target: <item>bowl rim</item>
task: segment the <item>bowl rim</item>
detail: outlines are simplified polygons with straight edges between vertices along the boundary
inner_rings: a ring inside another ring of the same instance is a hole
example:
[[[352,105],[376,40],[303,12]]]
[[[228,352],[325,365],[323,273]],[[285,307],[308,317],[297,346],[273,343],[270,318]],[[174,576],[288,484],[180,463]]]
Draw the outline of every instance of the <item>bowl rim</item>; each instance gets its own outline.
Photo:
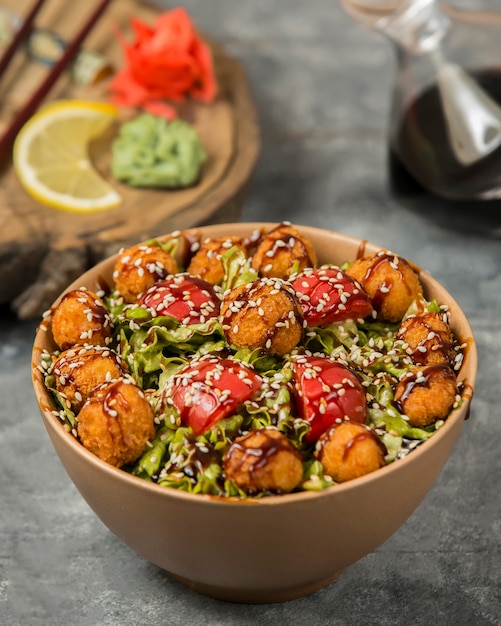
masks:
[[[414,265],[419,272],[420,280],[436,285],[443,289],[446,302],[440,302],[455,309],[462,319],[464,337],[460,338],[463,342],[467,340],[468,345],[464,361],[461,368],[462,380],[467,379],[463,393],[461,406],[453,410],[436,433],[404,457],[364,476],[317,491],[303,491],[257,498],[233,498],[222,496],[190,493],[170,487],[162,486],[133,475],[102,460],[84,447],[71,433],[66,430],[60,420],[46,403],[41,402],[42,397],[51,398],[43,382],[43,376],[38,366],[42,351],[41,340],[47,330],[44,326],[47,315],[42,319],[37,328],[32,351],[32,381],[38,405],[47,429],[51,427],[55,435],[63,439],[82,460],[93,465],[95,469],[103,471],[111,478],[124,482],[137,489],[144,489],[161,498],[172,498],[208,506],[260,506],[293,505],[312,500],[340,496],[347,491],[362,489],[376,481],[418,461],[421,455],[432,447],[439,445],[446,436],[448,431],[459,421],[468,419],[478,370],[478,355],[473,333],[467,317],[456,301],[446,288],[427,272]],[[389,250],[367,240],[351,236],[337,231],[293,223],[295,228],[323,236],[332,235],[364,249]],[[238,222],[195,227],[181,230],[183,232],[194,233],[233,228],[244,229],[251,232],[257,229],[267,231],[281,222]],[[85,272],[68,286],[55,300],[52,307],[69,291],[84,283],[89,273],[98,273],[100,268],[109,267],[119,255],[117,253],[104,259]],[[172,233],[154,237],[160,240]]]

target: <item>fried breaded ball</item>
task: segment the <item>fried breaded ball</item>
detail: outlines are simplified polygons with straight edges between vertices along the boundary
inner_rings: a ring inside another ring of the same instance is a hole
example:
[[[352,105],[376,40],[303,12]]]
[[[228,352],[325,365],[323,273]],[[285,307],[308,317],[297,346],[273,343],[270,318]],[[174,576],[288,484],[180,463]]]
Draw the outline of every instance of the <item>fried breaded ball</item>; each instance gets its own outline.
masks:
[[[281,355],[291,351],[299,342],[302,336],[303,328],[303,317],[301,307],[296,294],[290,283],[277,278],[262,278],[253,282],[239,286],[224,294],[221,310],[222,325],[227,341],[236,347],[252,349],[261,348],[272,354]]]
[[[85,288],[80,288],[66,293],[58,304],[53,309],[51,315],[51,323],[53,338],[60,349],[65,350],[74,346],[86,344],[97,345],[107,345],[111,343],[113,328],[109,314],[102,299],[95,293]]]
[[[453,407],[458,391],[456,376],[447,364],[422,366],[415,368],[398,383],[395,393],[395,400],[401,410],[408,418],[409,424],[414,427],[424,427],[432,424],[441,419],[445,419]]]
[[[177,263],[173,256],[164,250],[159,244],[153,243],[149,244],[140,244],[127,248],[121,252],[115,264],[113,274],[116,288],[126,303],[135,303],[138,297],[156,282],[171,274],[177,273],[178,269]]]
[[[455,356],[453,332],[443,315],[433,312],[429,312],[408,317],[401,323],[396,336],[407,344],[406,352],[410,355],[413,362],[422,365],[434,365],[444,363],[449,364],[453,362]]]
[[[104,461],[114,466],[119,467],[133,462],[141,456],[148,441],[153,438],[155,434],[154,413],[142,390],[129,379],[120,379],[105,383],[95,389],[82,408],[78,416],[77,434],[84,447]]]
[[[422,287],[417,274],[406,260],[393,254],[382,251],[374,255],[357,260],[345,271],[361,284],[365,291],[372,299],[373,308],[377,311],[377,319],[389,322],[398,322],[402,320],[404,315],[411,304],[422,292]]]
[[[221,259],[222,255],[234,246],[236,247],[247,256],[247,251],[242,238],[235,236],[217,238],[209,239],[204,240],[196,253],[192,258],[186,272],[192,275],[198,276],[214,285],[220,284],[224,277],[224,267]]]
[[[275,493],[289,493],[301,482],[303,471],[301,456],[292,443],[286,436],[276,430],[263,428],[249,433],[236,439],[231,445],[226,454],[223,461],[224,470],[227,477],[248,494],[252,494],[262,491],[267,491]]]
[[[330,427],[320,438],[315,449],[315,455],[320,461],[325,472],[336,482],[344,482],[367,474],[376,470],[385,465],[386,448],[382,442],[372,430],[364,424],[348,421]]]
[[[317,258],[312,243],[296,229],[287,223],[282,223],[269,232],[262,240],[258,246],[252,258],[252,267],[265,277],[276,277],[287,279],[292,273],[301,271],[307,267],[317,267]]]
[[[121,377],[126,372],[126,365],[118,355],[108,348],[96,346],[83,346],[64,351],[59,356],[51,369],[51,373],[55,376],[55,384],[57,391],[65,397],[73,411],[78,412],[91,393],[93,389],[104,382]]]

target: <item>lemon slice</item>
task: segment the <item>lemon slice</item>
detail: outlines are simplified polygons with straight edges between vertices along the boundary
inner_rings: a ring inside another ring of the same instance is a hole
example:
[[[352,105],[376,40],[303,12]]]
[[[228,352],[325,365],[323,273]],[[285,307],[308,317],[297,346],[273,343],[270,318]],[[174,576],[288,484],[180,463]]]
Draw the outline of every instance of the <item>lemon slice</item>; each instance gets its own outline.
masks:
[[[13,149],[13,165],[21,184],[32,197],[43,204],[62,210],[84,213],[112,208],[120,204],[122,197],[96,170],[89,157],[88,150],[89,143],[103,133],[116,118],[117,110],[113,105],[88,101],[68,100],[55,102],[46,106],[30,118],[18,134]]]

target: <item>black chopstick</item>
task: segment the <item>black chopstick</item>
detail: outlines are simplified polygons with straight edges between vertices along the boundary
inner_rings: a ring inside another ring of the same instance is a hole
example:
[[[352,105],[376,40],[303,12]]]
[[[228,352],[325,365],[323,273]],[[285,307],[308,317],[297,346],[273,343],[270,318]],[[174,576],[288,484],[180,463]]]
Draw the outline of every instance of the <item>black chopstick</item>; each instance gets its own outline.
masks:
[[[22,127],[35,112],[52,87],[63,72],[73,60],[78,52],[83,42],[112,0],[101,0],[94,11],[73,40],[69,43],[61,57],[51,69],[45,78],[26,103],[20,110],[14,118],[3,135],[0,139],[0,164],[10,155],[13,144],[18,133]]]

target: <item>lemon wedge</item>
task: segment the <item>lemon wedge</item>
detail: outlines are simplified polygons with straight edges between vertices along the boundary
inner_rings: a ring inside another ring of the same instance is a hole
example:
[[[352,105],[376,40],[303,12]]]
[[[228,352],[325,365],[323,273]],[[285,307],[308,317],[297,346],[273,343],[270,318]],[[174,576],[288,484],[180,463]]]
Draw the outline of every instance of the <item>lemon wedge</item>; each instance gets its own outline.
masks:
[[[66,100],[51,103],[32,116],[23,127],[16,138],[13,149],[13,166],[22,185],[33,198],[44,204],[61,210],[84,213],[112,208],[120,204],[122,199],[120,195],[96,170],[89,157],[89,143],[101,135],[117,117],[117,109],[112,104],[75,100]]]

